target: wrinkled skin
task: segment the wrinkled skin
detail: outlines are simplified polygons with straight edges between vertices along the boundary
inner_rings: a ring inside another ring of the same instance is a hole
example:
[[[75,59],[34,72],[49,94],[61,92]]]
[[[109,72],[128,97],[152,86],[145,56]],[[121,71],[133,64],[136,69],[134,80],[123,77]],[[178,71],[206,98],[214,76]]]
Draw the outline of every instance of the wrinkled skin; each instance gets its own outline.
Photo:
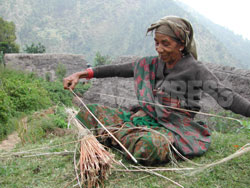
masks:
[[[71,89],[73,90],[78,82],[79,82],[79,79],[83,78],[87,78],[88,76],[88,72],[86,71],[81,71],[83,72],[78,72],[71,75],[65,78],[64,77],[63,83],[64,89]]]
[[[184,46],[179,43],[178,43],[170,37],[166,35],[159,33],[158,34],[156,31],[154,41],[155,39],[155,48],[158,53],[159,57],[165,62],[167,67],[169,68],[173,68],[176,63],[182,58],[182,51],[184,48]]]

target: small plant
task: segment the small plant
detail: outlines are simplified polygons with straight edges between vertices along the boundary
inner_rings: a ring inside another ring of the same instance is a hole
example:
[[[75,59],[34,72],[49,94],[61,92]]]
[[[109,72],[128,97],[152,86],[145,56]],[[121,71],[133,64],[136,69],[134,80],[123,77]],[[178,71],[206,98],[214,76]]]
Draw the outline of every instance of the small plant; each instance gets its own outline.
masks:
[[[67,123],[67,115],[65,111],[65,107],[63,106],[58,106],[55,111],[55,114],[51,116],[54,124],[57,126],[55,127],[63,128],[67,128],[68,124]]]
[[[46,51],[46,49],[44,45],[43,45],[39,42],[37,45],[33,43],[30,45],[25,45],[25,47],[24,52],[29,53],[45,53]]]
[[[5,123],[7,122],[9,117],[12,113],[11,110],[14,106],[10,98],[6,93],[4,90],[0,89],[0,123]]]
[[[3,65],[5,66],[4,55],[3,51],[0,51],[0,66]]]
[[[45,76],[45,80],[48,82],[52,81],[51,80],[51,73],[50,72],[46,72]]]
[[[96,56],[94,60],[94,66],[99,66],[109,64],[111,63],[111,58],[107,55],[105,56],[100,54],[102,53],[98,52],[97,51]]]
[[[240,123],[243,127],[242,128],[246,130],[246,132],[250,133],[250,121],[245,120],[241,120],[243,121],[240,121]]]
[[[66,74],[66,68],[64,64],[60,63],[58,63],[55,74],[56,74],[57,79],[60,81],[62,81]]]

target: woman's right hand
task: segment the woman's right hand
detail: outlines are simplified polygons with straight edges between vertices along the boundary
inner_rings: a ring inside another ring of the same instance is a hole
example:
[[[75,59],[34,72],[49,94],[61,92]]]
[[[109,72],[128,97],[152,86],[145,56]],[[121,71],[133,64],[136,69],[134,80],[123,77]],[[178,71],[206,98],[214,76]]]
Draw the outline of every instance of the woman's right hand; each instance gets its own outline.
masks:
[[[79,81],[80,78],[87,78],[88,76],[88,72],[86,71],[81,71],[83,72],[78,72],[71,75],[63,79],[63,83],[64,89],[72,89],[72,90],[74,89],[76,85]]]

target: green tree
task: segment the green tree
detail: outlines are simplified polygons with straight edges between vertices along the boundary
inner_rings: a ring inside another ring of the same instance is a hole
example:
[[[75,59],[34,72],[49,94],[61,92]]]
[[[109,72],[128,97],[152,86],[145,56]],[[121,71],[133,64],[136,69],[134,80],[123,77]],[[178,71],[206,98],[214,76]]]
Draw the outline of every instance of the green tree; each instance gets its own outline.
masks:
[[[96,56],[94,60],[94,66],[98,66],[108,64],[112,63],[111,62],[111,60],[109,56],[107,54],[106,56],[102,55],[101,54],[99,51],[96,53]]]
[[[44,45],[43,45],[39,42],[37,45],[33,43],[29,46],[27,45],[25,45],[25,47],[24,52],[29,53],[45,53],[46,51],[46,49]]]
[[[4,20],[0,17],[0,52],[1,50],[4,54],[7,53],[18,53],[19,51],[19,45],[15,43],[16,38],[15,31],[15,24],[13,22],[9,22]]]

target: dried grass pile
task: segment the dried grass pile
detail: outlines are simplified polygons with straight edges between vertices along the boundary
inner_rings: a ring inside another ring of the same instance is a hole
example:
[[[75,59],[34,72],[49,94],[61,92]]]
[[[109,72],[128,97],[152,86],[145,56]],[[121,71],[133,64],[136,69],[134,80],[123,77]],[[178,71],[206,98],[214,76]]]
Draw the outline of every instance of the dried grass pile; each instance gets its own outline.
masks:
[[[77,128],[78,135],[80,142],[80,148],[78,143],[77,149],[80,154],[78,163],[75,166],[76,174],[79,186],[82,186],[90,188],[93,187],[98,187],[103,186],[104,180],[106,180],[111,172],[112,165],[115,161],[114,159],[114,155],[105,150],[104,145],[100,144],[94,135],[78,121],[78,120],[75,116],[77,112],[72,109],[65,109],[69,116],[69,122]],[[80,174],[80,178],[79,175],[77,175]]]

